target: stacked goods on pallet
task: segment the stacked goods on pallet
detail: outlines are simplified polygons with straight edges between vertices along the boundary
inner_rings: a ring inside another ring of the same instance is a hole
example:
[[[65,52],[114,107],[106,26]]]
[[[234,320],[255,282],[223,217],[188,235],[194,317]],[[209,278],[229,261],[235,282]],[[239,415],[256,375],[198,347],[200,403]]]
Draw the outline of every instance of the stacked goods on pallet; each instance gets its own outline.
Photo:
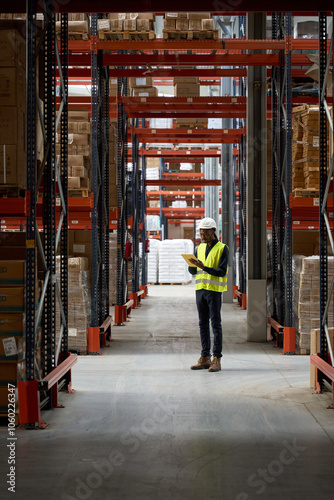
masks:
[[[70,110],[68,113],[68,188],[70,197],[78,196],[83,197],[89,196],[90,190],[90,121],[88,111],[77,110],[79,111]],[[56,152],[58,156],[60,153],[60,145],[57,143]],[[57,142],[59,142],[59,137],[57,134]]]
[[[147,180],[151,180],[160,179],[160,158],[153,158],[147,157],[146,160],[146,178]],[[155,208],[156,208],[160,206],[160,201],[158,200],[148,200],[148,207]],[[147,186],[147,191],[150,191],[159,190],[159,185],[155,185],[157,186]]]
[[[303,167],[303,138],[304,128],[301,121],[303,113],[305,113],[307,106],[304,105],[293,108],[293,126],[292,149],[292,189],[300,188],[298,189],[305,188],[305,183]]]
[[[183,13],[166,13],[163,22],[163,39],[186,39],[190,40],[195,39],[218,39],[218,30],[214,30],[214,21],[211,17],[211,12],[206,12]]]
[[[17,30],[10,30],[4,29],[0,31],[0,186],[2,190],[21,188],[25,188],[26,184],[26,170],[25,165],[26,161],[25,126],[26,93],[25,54],[26,45],[24,39]]]
[[[187,97],[187,98],[200,96],[200,89],[199,78],[195,77],[174,77],[174,95],[177,97]],[[176,118],[176,126],[184,128],[207,128],[208,122],[207,118],[199,118],[195,116],[190,115],[189,118]]]
[[[158,277],[159,267],[159,249],[161,244],[160,240],[154,239],[150,239],[150,243],[149,252],[147,258],[147,279],[148,283],[157,283],[159,279]]]
[[[134,97],[154,97],[158,96],[158,89],[153,86],[153,77],[130,77],[129,80],[130,95]]]
[[[313,188],[318,189],[319,185],[319,107],[315,106],[311,106],[301,115],[301,119],[303,126],[303,165],[306,188]],[[327,130],[327,144],[329,144],[329,133]]]
[[[155,39],[154,26],[155,15],[152,13],[109,13],[107,18],[99,19],[98,22],[99,39],[135,39],[141,40]]]
[[[8,409],[8,384],[12,384],[15,389],[17,386],[17,381],[25,379],[26,372],[25,355],[25,272],[26,263],[25,260],[12,260],[15,254],[22,253],[26,250],[22,247],[14,248],[10,246],[1,246],[1,256],[8,256],[7,260],[0,260],[1,275],[0,280],[0,391],[0,416],[4,416]],[[38,371],[35,375],[37,379],[41,374],[41,339],[42,332],[39,326],[35,340],[35,352]],[[35,295],[37,304],[39,297],[39,289],[38,282],[36,279],[36,290]],[[11,245],[11,241],[6,241],[2,234],[1,242],[5,245]],[[18,420],[18,408],[16,403],[16,416]]]
[[[112,209],[117,207],[117,127],[114,123],[110,122],[109,127],[109,208]]]
[[[84,13],[69,13],[68,16],[68,35],[70,40],[89,40],[89,16]],[[61,29],[61,22],[59,19],[56,23],[56,33],[59,37]]]
[[[69,257],[68,262],[68,344],[69,350],[78,352],[80,354],[87,354],[87,349],[88,327],[90,323],[90,277],[87,257]],[[60,328],[60,313],[58,304],[57,303],[56,322],[56,342],[58,341]],[[60,257],[56,256],[57,271],[59,274]]]
[[[171,240],[163,240],[160,245],[159,250],[159,283],[187,283],[191,280],[191,276],[188,270],[188,266],[183,258],[181,254],[186,254],[193,253],[193,243],[191,240],[181,239],[175,239]]]
[[[295,255],[293,258],[293,286],[294,322],[296,329],[296,347],[301,354],[310,353],[311,330],[317,328],[320,323],[320,296],[319,292],[320,282],[320,277],[319,256],[313,256],[307,257]],[[334,273],[334,257],[328,257],[328,279],[330,283]],[[332,311],[328,311],[328,326],[334,327],[334,316]]]
[[[109,306],[113,305],[117,303],[117,232],[115,231],[109,233]]]

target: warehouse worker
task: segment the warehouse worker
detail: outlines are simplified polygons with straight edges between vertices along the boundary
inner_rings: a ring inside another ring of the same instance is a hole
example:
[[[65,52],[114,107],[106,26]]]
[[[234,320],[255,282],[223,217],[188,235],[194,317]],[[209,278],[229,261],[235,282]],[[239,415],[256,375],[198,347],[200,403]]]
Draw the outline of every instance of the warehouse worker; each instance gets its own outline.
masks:
[[[189,266],[189,271],[192,275],[196,275],[196,301],[199,319],[199,326],[202,350],[197,364],[191,366],[191,370],[209,369],[210,372],[216,372],[221,370],[222,344],[221,308],[222,298],[221,293],[227,289],[227,279],[229,250],[226,245],[218,241],[215,231],[217,226],[214,220],[210,218],[205,218],[200,221],[199,228],[202,242],[198,247],[195,253],[196,260],[190,259],[191,263],[196,265],[196,267]],[[213,332],[213,359],[211,360],[209,319],[211,321],[211,325]]]

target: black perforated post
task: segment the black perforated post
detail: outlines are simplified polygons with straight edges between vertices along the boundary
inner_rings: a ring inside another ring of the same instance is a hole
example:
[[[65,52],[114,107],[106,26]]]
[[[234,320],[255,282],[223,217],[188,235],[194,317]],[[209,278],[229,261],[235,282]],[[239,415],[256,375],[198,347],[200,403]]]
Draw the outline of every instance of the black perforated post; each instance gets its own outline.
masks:
[[[63,103],[60,122],[60,175],[63,198],[61,202],[62,223],[60,237],[60,290],[61,302],[65,318],[65,322],[61,319],[63,326],[63,333],[61,343],[60,361],[63,361],[68,355],[68,14],[61,14],[61,48],[60,55],[62,79],[61,90],[61,96]]]
[[[55,365],[55,288],[56,284],[55,279],[55,238],[56,220],[55,193],[56,189],[55,168],[55,120],[56,98],[55,57],[55,21],[52,11],[52,0],[50,0],[46,2],[45,21],[46,30],[45,43],[45,47],[44,102],[44,121],[45,135],[44,156],[45,164],[43,184],[43,225],[44,251],[46,266],[46,273],[45,278],[46,288],[44,302],[43,319],[44,341],[43,345],[44,359],[43,374],[48,375]]]
[[[37,4],[36,0],[27,0],[27,7],[26,37],[27,57],[27,85],[26,89],[27,99],[27,118],[26,116],[27,150],[26,158],[27,164],[27,177],[26,175],[28,204],[29,209],[26,219],[26,286],[25,290],[26,294],[25,300],[26,322],[26,352],[25,356],[26,368],[25,380],[34,380],[35,342],[35,319],[36,289],[36,189],[37,168],[36,147],[36,80],[37,76],[36,67],[37,48],[36,19]]]
[[[272,288],[273,318],[278,321],[277,310],[277,276],[278,268],[277,247],[278,243],[277,238],[277,204],[278,182],[278,170],[277,147],[278,108],[278,90],[277,86],[278,72],[278,67],[272,67],[271,92],[272,125],[271,137],[272,141],[272,220]],[[272,39],[277,40],[277,21],[276,14],[272,13]]]
[[[320,270],[320,356],[326,360],[328,349],[325,328],[327,321],[325,313],[328,289],[327,248],[327,232],[325,219],[324,215],[327,211],[327,205],[325,195],[327,176],[327,119],[325,106],[325,102],[327,94],[325,79],[327,52],[327,14],[321,12],[319,15],[319,87],[320,91],[319,112],[319,248]]]

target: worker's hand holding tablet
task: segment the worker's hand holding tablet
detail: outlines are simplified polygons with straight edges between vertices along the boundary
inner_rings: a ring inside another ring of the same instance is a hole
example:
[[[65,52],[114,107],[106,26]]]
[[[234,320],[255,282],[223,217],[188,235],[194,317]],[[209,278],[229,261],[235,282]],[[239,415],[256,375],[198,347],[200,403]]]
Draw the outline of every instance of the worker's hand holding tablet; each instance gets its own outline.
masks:
[[[199,260],[192,254],[181,254],[182,256],[190,267],[198,267],[202,269],[204,268],[204,264]]]

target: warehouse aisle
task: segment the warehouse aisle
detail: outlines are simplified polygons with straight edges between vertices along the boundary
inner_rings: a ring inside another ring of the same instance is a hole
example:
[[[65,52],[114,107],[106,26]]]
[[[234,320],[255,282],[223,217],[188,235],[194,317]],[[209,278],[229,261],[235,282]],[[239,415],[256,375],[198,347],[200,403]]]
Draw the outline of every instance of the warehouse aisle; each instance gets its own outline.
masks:
[[[200,350],[193,284],[185,286],[150,286],[150,295],[132,315],[132,319],[126,326],[113,328],[113,340],[102,356],[81,357],[73,372],[74,395],[62,394],[60,399],[67,407],[42,414],[50,424],[46,430],[17,431],[17,485],[15,499],[29,498],[53,500],[93,499],[98,500],[120,499],[153,500],[248,500],[256,498],[300,500],[332,498],[332,474],[334,459],[334,413],[324,408],[330,401],[329,394],[313,395],[309,388],[309,358],[304,356],[284,357],[270,344],[246,344],[246,313],[235,305],[223,304],[224,355],[221,372],[191,371],[188,367],[197,360]],[[2,489],[7,465],[1,460]],[[1,429],[2,448],[4,452],[5,430]],[[2,498],[12,498],[8,491]]]

